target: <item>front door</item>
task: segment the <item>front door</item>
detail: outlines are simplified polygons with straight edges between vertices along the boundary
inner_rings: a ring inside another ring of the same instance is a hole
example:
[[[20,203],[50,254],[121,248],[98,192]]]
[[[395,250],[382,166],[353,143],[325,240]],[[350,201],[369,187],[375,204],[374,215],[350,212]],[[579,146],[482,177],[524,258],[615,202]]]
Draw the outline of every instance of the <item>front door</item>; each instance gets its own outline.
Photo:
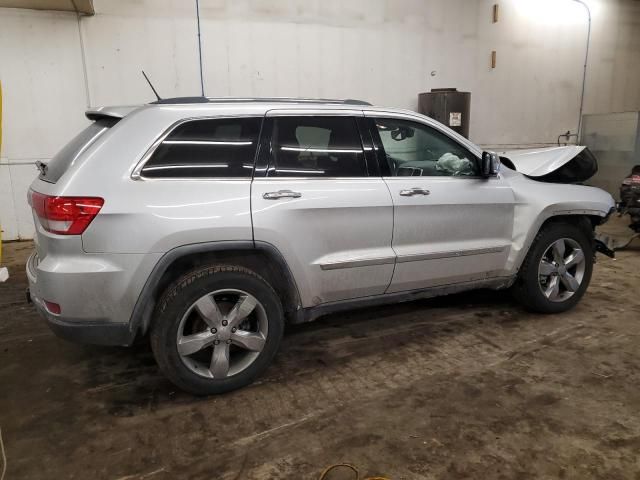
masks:
[[[253,182],[251,195],[254,236],[256,241],[272,244],[282,253],[293,273],[305,307],[336,301],[384,293],[391,280],[395,258],[391,245],[393,222],[393,207],[388,189],[378,172],[370,146],[365,150],[358,123],[363,122],[363,113],[356,111],[328,111],[310,112],[273,110],[267,113],[259,155],[259,167]]]
[[[478,176],[478,159],[470,150],[453,138],[425,123],[405,119],[372,117],[370,123],[378,149],[379,158],[388,163],[382,167],[386,170],[384,178],[390,190],[394,205],[393,248],[398,257],[392,281],[387,292],[395,292],[474,281],[503,275],[510,249],[513,224],[514,198],[511,188],[499,177],[486,179]]]

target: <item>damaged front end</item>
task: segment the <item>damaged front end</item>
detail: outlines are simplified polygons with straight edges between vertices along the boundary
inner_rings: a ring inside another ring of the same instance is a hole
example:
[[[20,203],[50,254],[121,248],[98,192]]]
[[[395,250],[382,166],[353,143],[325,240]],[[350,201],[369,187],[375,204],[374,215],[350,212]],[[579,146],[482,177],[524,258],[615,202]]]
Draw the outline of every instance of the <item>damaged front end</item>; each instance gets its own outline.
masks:
[[[597,159],[587,147],[583,146],[570,145],[547,148],[514,150],[501,152],[500,158],[503,165],[524,175],[534,180],[547,183],[581,184],[593,177],[598,171]],[[615,250],[619,249],[614,240],[610,237],[596,232],[594,238],[595,251],[615,259]],[[612,208],[599,224],[605,223],[614,212],[616,208]]]
[[[594,176],[598,170],[597,159],[586,146],[566,146],[536,149],[528,149],[505,151],[500,153],[500,158],[503,165],[521,173],[534,180],[550,183],[563,183],[580,184]]]
[[[603,254],[611,258],[615,258],[615,251],[622,248],[611,236],[596,232],[594,234],[594,241],[595,251]],[[602,220],[600,224],[606,223],[612,214],[617,210],[614,206]]]
[[[607,238],[606,240],[607,244],[612,250],[617,251],[627,248],[635,239],[640,238],[640,165],[635,165],[628,176],[623,179],[620,186],[620,201],[617,205],[617,210],[620,217],[628,215],[630,220],[629,228],[635,233],[625,240],[619,241]]]

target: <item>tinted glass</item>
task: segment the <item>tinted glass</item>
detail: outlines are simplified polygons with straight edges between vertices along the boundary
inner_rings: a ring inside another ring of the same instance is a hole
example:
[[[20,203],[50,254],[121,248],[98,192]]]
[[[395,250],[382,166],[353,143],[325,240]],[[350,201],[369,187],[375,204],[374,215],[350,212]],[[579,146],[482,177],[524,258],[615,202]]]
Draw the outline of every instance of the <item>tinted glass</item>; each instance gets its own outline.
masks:
[[[176,127],[157,148],[141,172],[144,177],[157,178],[178,177],[203,178],[230,177],[247,178],[252,176],[255,155],[262,118],[230,118],[228,119],[213,119],[189,121]]]
[[[476,159],[468,150],[452,139],[432,128],[415,122],[392,119],[375,119],[376,126],[380,136],[386,155],[393,176],[474,176],[478,174]]]
[[[119,120],[116,119],[102,119],[92,123],[78,134],[55,155],[47,164],[45,173],[40,175],[41,179],[51,183],[55,183],[81,155],[90,146],[105,132]]]
[[[358,129],[354,118],[348,117],[280,117],[274,119],[272,142],[272,163],[269,169],[268,176],[291,177],[360,177],[367,176],[366,162]]]

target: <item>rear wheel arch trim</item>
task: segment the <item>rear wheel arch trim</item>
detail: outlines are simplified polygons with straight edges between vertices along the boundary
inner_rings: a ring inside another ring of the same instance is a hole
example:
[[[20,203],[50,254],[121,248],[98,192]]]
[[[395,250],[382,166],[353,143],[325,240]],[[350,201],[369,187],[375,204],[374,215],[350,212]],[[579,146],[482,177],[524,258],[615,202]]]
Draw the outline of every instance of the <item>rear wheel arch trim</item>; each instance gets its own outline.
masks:
[[[302,314],[299,288],[293,275],[281,252],[270,243],[247,240],[243,241],[227,241],[207,242],[180,246],[168,251],[157,262],[147,279],[139,295],[129,320],[130,344],[134,341],[136,335],[148,333],[156,303],[154,297],[164,275],[175,262],[189,255],[219,252],[244,250],[250,253],[251,251],[263,253],[276,262],[285,274],[287,283],[295,304],[295,316]]]

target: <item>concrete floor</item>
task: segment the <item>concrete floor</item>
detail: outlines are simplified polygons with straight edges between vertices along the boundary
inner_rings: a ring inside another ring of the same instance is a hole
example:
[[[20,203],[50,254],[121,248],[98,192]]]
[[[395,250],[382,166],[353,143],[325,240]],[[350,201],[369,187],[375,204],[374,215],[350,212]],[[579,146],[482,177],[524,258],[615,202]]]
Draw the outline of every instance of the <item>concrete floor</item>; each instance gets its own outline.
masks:
[[[76,345],[57,339],[24,301],[25,277],[22,266],[31,249],[31,243],[5,244],[5,261],[10,267],[11,279],[0,287],[0,422],[8,463],[7,479],[271,479],[315,479],[326,465],[347,461],[358,466],[364,475],[383,475],[393,479],[472,478],[502,479],[555,478],[640,478],[640,246],[618,254],[617,261],[599,255],[590,290],[575,310],[565,315],[541,316],[526,313],[502,293],[485,291],[330,316],[310,324],[289,329],[275,363],[258,383],[234,393],[210,398],[195,398],[178,391],[159,375],[148,347],[104,348]],[[626,236],[622,220],[615,219],[606,228]]]

